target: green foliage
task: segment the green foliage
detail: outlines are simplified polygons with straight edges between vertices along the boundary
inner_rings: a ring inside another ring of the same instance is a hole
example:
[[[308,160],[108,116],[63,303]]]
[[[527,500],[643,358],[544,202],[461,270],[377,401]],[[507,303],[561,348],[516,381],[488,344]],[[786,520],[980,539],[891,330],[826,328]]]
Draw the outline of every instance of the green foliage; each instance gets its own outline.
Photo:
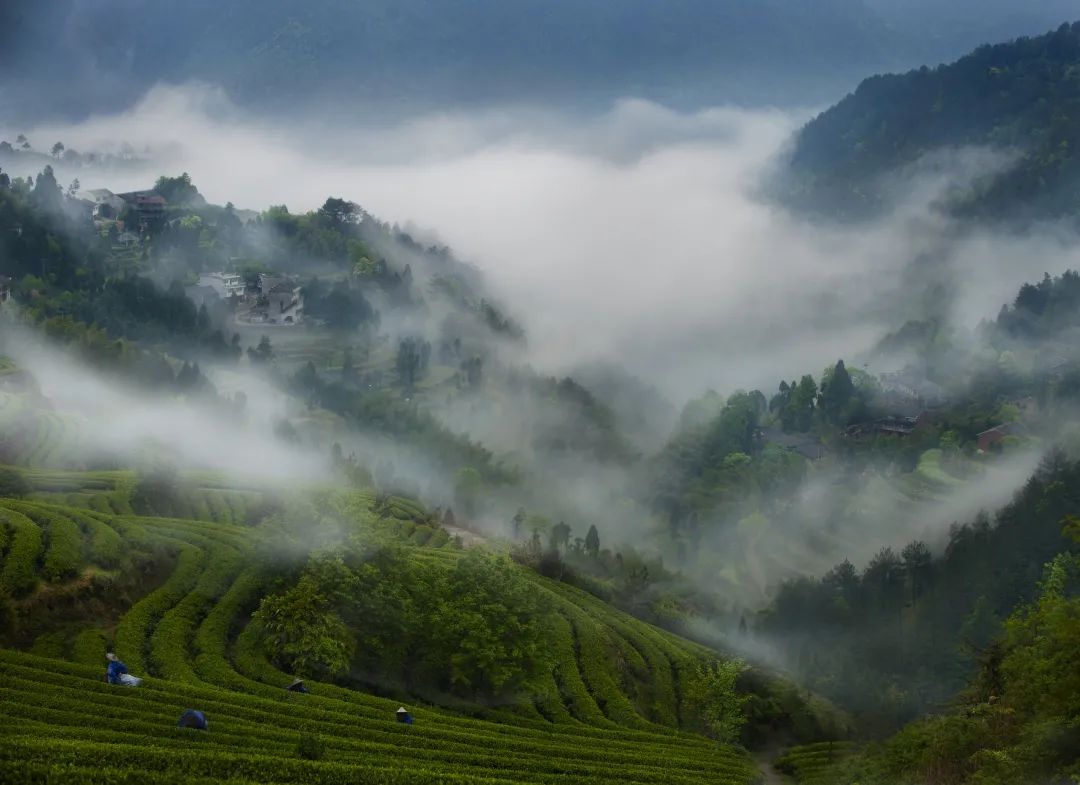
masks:
[[[886,733],[946,702],[963,687],[976,661],[987,654],[992,640],[1001,633],[1001,624],[1020,603],[1034,600],[1043,565],[1063,548],[1062,519],[1080,504],[1080,463],[1052,453],[1009,505],[998,512],[993,522],[984,514],[965,524],[953,527],[943,552],[931,553],[926,544],[915,540],[898,554],[890,549],[881,550],[860,573],[846,561],[817,580],[805,578],[784,582],[758,626],[758,633],[788,647],[794,670],[805,684],[846,707],[865,730]]]
[[[914,70],[902,75],[874,76],[862,82],[854,92],[815,119],[800,132],[791,160],[792,178],[790,201],[806,209],[855,219],[873,214],[889,204],[900,171],[934,150],[976,145],[1023,150],[1015,164],[992,176],[981,178],[951,203],[954,210],[991,219],[1026,220],[1076,215],[1075,185],[1080,166],[1073,144],[1080,119],[1080,104],[1075,87],[1076,64],[1080,59],[1080,25],[1074,22],[1045,35],[992,46],[984,45],[952,64]]]
[[[267,646],[274,656],[289,664],[292,671],[301,676],[333,676],[346,671],[357,646],[351,632],[342,620],[331,608],[332,599],[313,575],[304,575],[296,586],[282,594],[264,598],[253,617],[265,633]]]
[[[160,176],[155,183],[153,190],[171,205],[185,205],[193,201],[199,194],[187,172],[175,177]]]
[[[322,739],[316,734],[312,733],[302,733],[297,746],[297,756],[307,760],[322,760],[326,755],[326,746]]]
[[[22,498],[28,495],[32,492],[32,487],[23,474],[17,469],[10,467],[0,467],[0,497]]]
[[[541,619],[547,608],[543,601],[521,577],[508,559],[475,548],[461,558],[449,576],[449,595],[443,602],[437,617],[440,628],[435,634],[435,645],[445,653],[449,684],[466,692],[493,695],[503,694],[525,687],[548,663]]]
[[[9,509],[0,509],[0,521],[6,524],[13,532],[0,572],[0,589],[15,597],[28,593],[38,584],[37,561],[42,551],[43,541],[41,529],[30,519],[24,515]]]
[[[722,742],[733,743],[739,740],[742,729],[746,722],[746,706],[750,697],[739,692],[737,688],[740,675],[748,669],[742,660],[733,659],[700,664],[688,686],[688,698],[696,708],[706,725],[717,739]]]

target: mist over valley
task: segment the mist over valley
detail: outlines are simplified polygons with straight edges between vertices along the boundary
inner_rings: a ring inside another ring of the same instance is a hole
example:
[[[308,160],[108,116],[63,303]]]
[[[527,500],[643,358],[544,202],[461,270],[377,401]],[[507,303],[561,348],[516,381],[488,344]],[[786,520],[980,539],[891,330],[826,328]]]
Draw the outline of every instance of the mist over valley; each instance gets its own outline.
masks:
[[[0,657],[13,669],[11,745],[0,770],[44,782],[69,760],[89,782],[149,772],[274,779],[392,776],[408,751],[402,781],[685,781],[940,785],[1071,782],[1077,771],[1073,678],[1077,571],[1080,240],[1077,219],[1080,33],[1067,4],[831,2],[813,11],[792,0],[749,9],[730,4],[535,5],[317,4],[56,2],[6,8],[0,122]],[[223,726],[202,750],[182,722],[168,761],[133,751],[168,713],[199,707]],[[94,681],[107,728],[78,731],[76,692]],[[48,63],[13,28],[70,44]],[[790,47],[790,63],[764,54],[752,41]],[[282,725],[255,733],[252,719],[269,710]]]

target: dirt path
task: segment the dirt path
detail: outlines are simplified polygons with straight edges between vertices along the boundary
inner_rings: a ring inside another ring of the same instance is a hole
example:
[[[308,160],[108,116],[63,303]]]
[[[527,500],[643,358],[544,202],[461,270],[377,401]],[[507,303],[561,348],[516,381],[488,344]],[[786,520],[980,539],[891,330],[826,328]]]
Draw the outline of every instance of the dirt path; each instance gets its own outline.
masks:
[[[756,756],[755,760],[762,775],[761,785],[791,785],[791,780],[785,775],[776,770],[772,763],[773,754]]]
[[[457,536],[461,537],[463,547],[467,549],[486,543],[486,539],[483,535],[455,526],[449,526],[443,525],[442,528],[449,534],[451,538]]]

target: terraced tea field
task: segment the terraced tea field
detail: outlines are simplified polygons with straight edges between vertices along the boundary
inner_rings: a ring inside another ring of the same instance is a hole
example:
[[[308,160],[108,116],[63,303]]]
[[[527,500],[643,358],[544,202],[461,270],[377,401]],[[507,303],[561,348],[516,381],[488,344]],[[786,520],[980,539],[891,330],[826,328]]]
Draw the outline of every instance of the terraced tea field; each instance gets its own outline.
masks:
[[[550,642],[556,665],[534,697],[506,705],[448,708],[410,703],[415,725],[398,725],[393,714],[402,700],[312,681],[310,695],[285,692],[292,675],[278,671],[263,653],[249,615],[272,581],[257,555],[259,528],[238,524],[210,502],[216,490],[201,482],[190,504],[199,519],[144,517],[101,506],[100,499],[122,499],[126,472],[76,473],[38,471],[29,474],[38,492],[29,500],[0,499],[0,582],[15,612],[56,613],[61,621],[26,644],[30,651],[0,650],[3,747],[0,751],[0,780],[7,782],[92,783],[179,782],[430,783],[753,783],[758,773],[746,753],[693,734],[681,684],[690,666],[711,655],[707,650],[643,623],[574,588],[521,571],[551,601]],[[463,554],[414,502],[356,492],[345,503],[366,534],[397,543],[419,562],[452,563]],[[80,621],[64,615],[64,603],[96,602],[101,588],[115,585],[145,556],[170,565],[164,578],[110,619]],[[146,682],[138,689],[111,686],[102,679],[108,645]],[[175,728],[177,717],[188,706],[205,711],[211,726],[205,733]],[[302,737],[316,738],[326,753],[317,761],[298,755]]]

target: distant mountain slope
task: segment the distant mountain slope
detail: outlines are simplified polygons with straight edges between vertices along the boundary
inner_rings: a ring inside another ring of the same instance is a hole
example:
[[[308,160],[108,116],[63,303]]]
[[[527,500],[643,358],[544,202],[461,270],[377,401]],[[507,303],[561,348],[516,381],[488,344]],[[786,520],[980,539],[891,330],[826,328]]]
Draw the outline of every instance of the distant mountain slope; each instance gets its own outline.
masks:
[[[1022,219],[1080,215],[1080,158],[1075,150],[1080,132],[1080,22],[1041,36],[981,48],[950,65],[867,79],[853,93],[809,123],[798,136],[789,164],[797,182],[793,199],[797,204],[850,217],[864,216],[878,210],[887,199],[891,174],[936,149],[973,145],[988,146],[1019,153],[1018,161],[1002,173],[981,179],[957,201],[956,209],[985,217]]]
[[[235,100],[262,108],[295,108],[296,103],[331,100],[335,106],[389,112],[409,107],[514,100],[590,103],[631,94],[681,106],[723,101],[804,103],[823,100],[862,74],[954,56],[994,20],[1014,34],[1057,24],[1062,0],[1030,0],[1022,12],[1004,13],[999,7],[973,13],[968,0],[954,0],[905,14],[870,7],[868,0],[426,0],[233,0],[227,4],[208,0],[45,0],[13,3],[0,10],[0,109],[6,117],[59,112],[72,115],[122,106],[159,81],[201,80],[225,86]]]

